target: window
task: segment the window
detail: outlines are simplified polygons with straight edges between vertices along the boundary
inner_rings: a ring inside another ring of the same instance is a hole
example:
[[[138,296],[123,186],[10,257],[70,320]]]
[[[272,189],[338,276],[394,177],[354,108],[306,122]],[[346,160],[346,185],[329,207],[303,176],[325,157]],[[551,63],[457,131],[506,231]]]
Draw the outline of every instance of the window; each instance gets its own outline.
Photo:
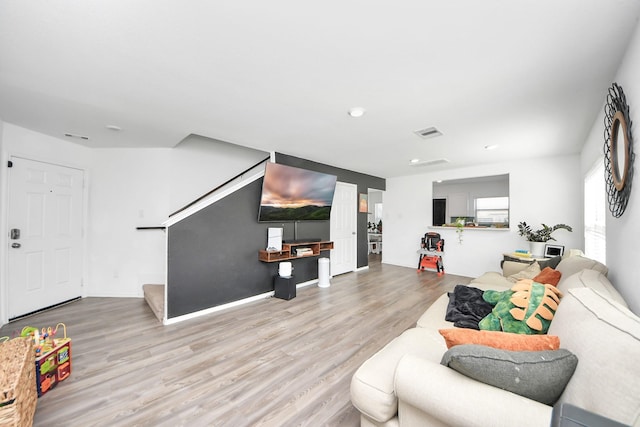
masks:
[[[508,226],[509,220],[509,197],[488,197],[486,198],[479,198],[475,199],[475,216],[477,224],[480,225],[489,226],[499,224]]]
[[[601,158],[591,169],[586,175],[584,181],[584,225],[585,255],[606,265],[606,195],[604,175],[604,162]]]
[[[434,181],[432,185],[433,212],[431,224],[435,226],[451,225],[458,218],[463,218],[468,221],[480,224],[477,209],[479,209],[488,226],[502,227],[506,228],[509,226],[508,221],[509,174],[488,176],[478,176],[466,178]],[[504,200],[499,206],[488,205],[478,208],[475,203],[477,199],[489,201]]]

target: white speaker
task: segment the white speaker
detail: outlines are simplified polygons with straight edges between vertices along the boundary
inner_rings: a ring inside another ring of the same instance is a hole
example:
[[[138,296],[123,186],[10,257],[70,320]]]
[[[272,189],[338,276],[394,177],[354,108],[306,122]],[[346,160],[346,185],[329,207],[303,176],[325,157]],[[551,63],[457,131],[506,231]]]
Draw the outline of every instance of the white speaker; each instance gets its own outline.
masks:
[[[291,262],[280,262],[279,265],[279,276],[282,277],[288,277],[292,276],[292,272],[293,268]]]

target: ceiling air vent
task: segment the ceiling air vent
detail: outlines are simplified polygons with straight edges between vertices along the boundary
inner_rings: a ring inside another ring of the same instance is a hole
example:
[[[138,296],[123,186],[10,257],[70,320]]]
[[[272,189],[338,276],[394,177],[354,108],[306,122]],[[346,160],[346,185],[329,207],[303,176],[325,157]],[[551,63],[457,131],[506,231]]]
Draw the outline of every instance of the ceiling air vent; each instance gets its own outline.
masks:
[[[424,129],[413,132],[416,134],[420,137],[424,139],[426,139],[436,137],[442,135],[442,131],[441,133],[437,128],[433,127],[431,127]]]
[[[432,166],[440,164],[448,163],[451,162],[447,159],[443,158],[440,159],[428,160],[411,163],[409,164],[412,166]]]
[[[63,135],[69,138],[75,138],[85,140],[89,140],[89,137],[81,135],[74,134],[68,133],[66,133]]]

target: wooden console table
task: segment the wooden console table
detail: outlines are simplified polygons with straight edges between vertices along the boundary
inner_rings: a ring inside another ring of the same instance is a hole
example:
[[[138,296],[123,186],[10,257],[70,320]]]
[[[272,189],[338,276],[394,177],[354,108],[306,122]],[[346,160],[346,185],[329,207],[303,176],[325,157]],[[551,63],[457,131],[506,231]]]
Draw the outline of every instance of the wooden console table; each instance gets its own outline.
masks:
[[[304,258],[314,256],[319,256],[321,251],[326,251],[334,248],[334,243],[331,241],[322,241],[318,242],[282,243],[282,250],[269,251],[265,250],[259,250],[259,260],[265,262],[276,262],[294,259]],[[307,248],[312,250],[307,254],[299,256],[296,253],[297,249]]]

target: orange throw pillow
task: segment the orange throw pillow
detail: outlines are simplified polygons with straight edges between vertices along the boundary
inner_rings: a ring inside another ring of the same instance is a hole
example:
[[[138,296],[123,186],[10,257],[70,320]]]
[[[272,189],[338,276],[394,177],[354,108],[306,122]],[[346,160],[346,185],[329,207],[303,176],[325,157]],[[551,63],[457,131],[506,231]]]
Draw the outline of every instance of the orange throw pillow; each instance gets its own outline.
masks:
[[[562,274],[561,272],[550,267],[545,267],[538,275],[533,278],[533,281],[543,284],[550,284],[554,286],[557,286]]]
[[[449,329],[440,329],[439,332],[444,338],[448,348],[458,345],[469,344],[483,345],[499,349],[514,351],[533,351],[556,350],[560,348],[560,341],[558,336],[546,335],[533,335],[509,333],[500,331],[494,331],[478,330],[462,328],[453,328]]]

